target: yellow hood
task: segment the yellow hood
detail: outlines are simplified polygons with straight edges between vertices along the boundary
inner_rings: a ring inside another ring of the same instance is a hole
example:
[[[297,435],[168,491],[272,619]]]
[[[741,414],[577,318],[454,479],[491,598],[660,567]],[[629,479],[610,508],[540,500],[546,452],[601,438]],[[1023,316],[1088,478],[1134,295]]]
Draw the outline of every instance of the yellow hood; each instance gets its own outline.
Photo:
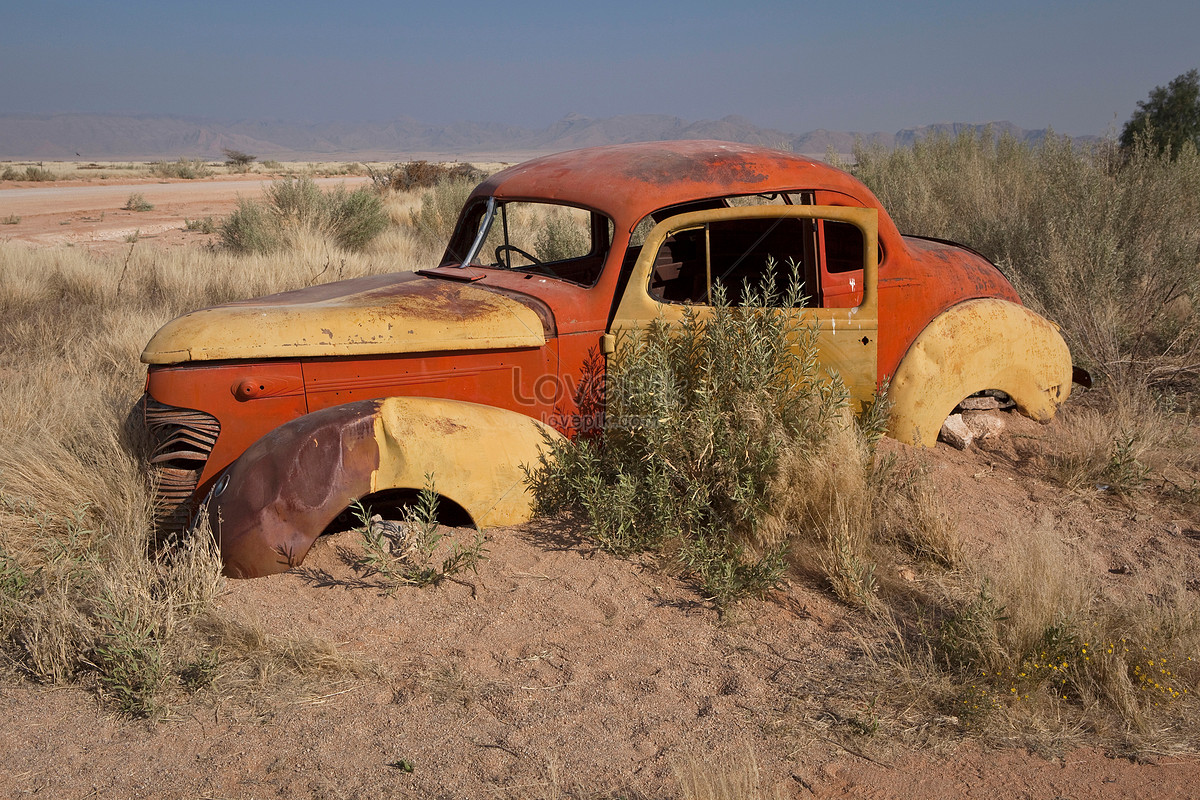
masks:
[[[140,359],[146,364],[172,364],[190,361],[368,355],[438,351],[540,347],[547,341],[542,320],[533,309],[509,297],[471,284],[425,278],[408,272],[343,281],[187,313],[162,327],[148,343]]]

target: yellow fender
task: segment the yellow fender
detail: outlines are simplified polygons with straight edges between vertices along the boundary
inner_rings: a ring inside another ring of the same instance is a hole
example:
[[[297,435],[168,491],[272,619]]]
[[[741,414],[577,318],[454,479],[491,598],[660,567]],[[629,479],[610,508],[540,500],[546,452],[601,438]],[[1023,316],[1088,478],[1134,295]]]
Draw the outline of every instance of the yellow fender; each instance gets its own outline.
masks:
[[[554,429],[517,412],[468,402],[429,398],[394,397],[383,401],[375,418],[375,436],[380,454],[380,464],[371,477],[371,493],[394,488],[421,488],[426,484],[425,473],[433,474],[438,493],[459,504],[480,528],[526,522],[531,516],[531,497],[527,493],[521,464],[535,466],[546,436],[561,437]]]
[[[1049,421],[1070,393],[1072,381],[1072,358],[1057,326],[1021,305],[998,299],[973,299],[952,307],[932,320],[913,342],[893,376],[888,390],[892,405],[888,434],[902,442],[932,447],[946,418],[961,400],[983,390],[1000,390],[1009,395],[1023,414],[1041,422]]]
[[[219,541],[226,574],[236,577],[255,577],[283,571],[301,563],[314,541],[331,522],[355,500],[389,489],[422,489],[431,473],[438,493],[462,507],[479,527],[515,524],[529,519],[532,508],[521,465],[535,465],[546,436],[559,437],[553,429],[518,412],[466,402],[434,398],[396,397],[379,400],[361,401],[315,411],[278,427],[250,446],[217,480],[207,503],[207,513]]]

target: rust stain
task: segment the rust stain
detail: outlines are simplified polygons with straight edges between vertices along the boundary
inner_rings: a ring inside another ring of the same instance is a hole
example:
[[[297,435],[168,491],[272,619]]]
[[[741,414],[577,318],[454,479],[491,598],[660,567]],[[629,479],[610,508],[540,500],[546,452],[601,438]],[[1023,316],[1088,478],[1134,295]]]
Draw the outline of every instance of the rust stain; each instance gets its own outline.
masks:
[[[279,572],[302,560],[315,538],[331,522],[333,517],[356,499],[370,493],[370,475],[379,465],[379,451],[374,435],[374,417],[379,401],[363,401],[314,412],[277,428],[247,449],[225,474],[229,483],[222,493],[212,499],[208,511],[213,530],[217,532],[226,574],[237,578],[255,577]],[[289,555],[286,559],[279,558],[282,551]]]
[[[727,183],[759,184],[768,180],[768,175],[760,169],[756,163],[738,154],[721,151],[699,158],[691,157],[664,149],[659,152],[646,153],[630,160],[624,170],[624,176],[629,179],[654,184],[666,184],[682,182],[710,183],[714,182]]]

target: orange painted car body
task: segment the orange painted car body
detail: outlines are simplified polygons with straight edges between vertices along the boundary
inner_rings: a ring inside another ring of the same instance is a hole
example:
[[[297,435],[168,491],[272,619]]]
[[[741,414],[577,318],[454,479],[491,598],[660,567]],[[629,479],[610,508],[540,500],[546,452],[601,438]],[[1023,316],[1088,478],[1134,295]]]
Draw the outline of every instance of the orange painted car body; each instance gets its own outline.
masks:
[[[877,381],[890,379],[913,340],[943,311],[972,298],[997,298],[1019,304],[1017,294],[993,264],[972,251],[948,243],[902,236],[874,195],[857,179],[823,163],[766,148],[712,141],[688,141],[599,147],[538,158],[494,174],[474,189],[441,264],[420,274],[398,273],[318,286],[245,303],[268,307],[314,306],[350,297],[385,308],[402,296],[407,303],[445,293],[441,287],[458,282],[507,298],[533,311],[541,324],[540,345],[483,349],[427,348],[419,352],[357,354],[344,350],[324,356],[315,350],[291,359],[282,355],[204,358],[183,350],[162,355],[151,343],[142,359],[150,363],[146,401],[165,415],[157,434],[161,462],[186,473],[162,518],[189,514],[233,463],[273,431],[314,412],[363,401],[397,397],[439,398],[507,409],[570,434],[569,416],[576,411],[574,390],[609,329],[624,291],[645,291],[628,285],[630,236],[641,221],[658,212],[720,198],[801,192],[815,205],[876,209],[879,247]],[[554,202],[597,212],[612,222],[611,238],[593,285],[582,285],[523,272],[464,265],[458,260],[475,235],[470,211],[488,199]],[[181,438],[169,409],[191,409],[214,418],[220,431],[208,452],[186,459],[162,442]],[[853,283],[853,273],[823,274],[820,300],[826,307],[853,308],[862,297],[862,282]],[[253,576],[287,568],[302,559],[307,545],[276,564],[240,563],[231,573]],[[443,303],[437,313],[459,316],[462,326],[472,326],[472,309]],[[227,563],[239,561],[222,543]],[[310,543],[320,531],[306,531]]]

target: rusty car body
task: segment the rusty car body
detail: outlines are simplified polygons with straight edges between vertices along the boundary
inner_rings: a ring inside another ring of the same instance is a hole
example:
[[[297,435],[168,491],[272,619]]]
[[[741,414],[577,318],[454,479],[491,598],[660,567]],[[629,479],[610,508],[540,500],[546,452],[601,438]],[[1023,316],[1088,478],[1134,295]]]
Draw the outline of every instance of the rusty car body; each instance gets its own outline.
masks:
[[[251,578],[300,564],[312,542],[354,503],[403,503],[433,474],[445,506],[478,526],[518,523],[531,514],[520,465],[533,463],[546,436],[575,435],[586,373],[611,355],[618,334],[711,302],[713,286],[720,281],[736,303],[743,280],[757,280],[769,260],[796,265],[810,295],[805,307],[789,310],[817,324],[822,364],[841,375],[856,403],[868,398],[887,380],[893,405],[889,435],[909,443],[932,446],[944,419],[961,400],[982,391],[1003,392],[1028,416],[1047,421],[1072,389],[1072,359],[1055,326],[1024,307],[1010,283],[981,255],[951,243],[901,234],[873,194],[853,176],[817,161],[765,148],[709,140],[597,147],[538,158],[494,174],[472,191],[440,264],[429,269],[354,279],[196,311],[165,325],[147,345],[141,359],[149,366],[143,409],[153,440],[160,525],[183,528],[198,511],[207,514],[218,537],[227,574]]]

